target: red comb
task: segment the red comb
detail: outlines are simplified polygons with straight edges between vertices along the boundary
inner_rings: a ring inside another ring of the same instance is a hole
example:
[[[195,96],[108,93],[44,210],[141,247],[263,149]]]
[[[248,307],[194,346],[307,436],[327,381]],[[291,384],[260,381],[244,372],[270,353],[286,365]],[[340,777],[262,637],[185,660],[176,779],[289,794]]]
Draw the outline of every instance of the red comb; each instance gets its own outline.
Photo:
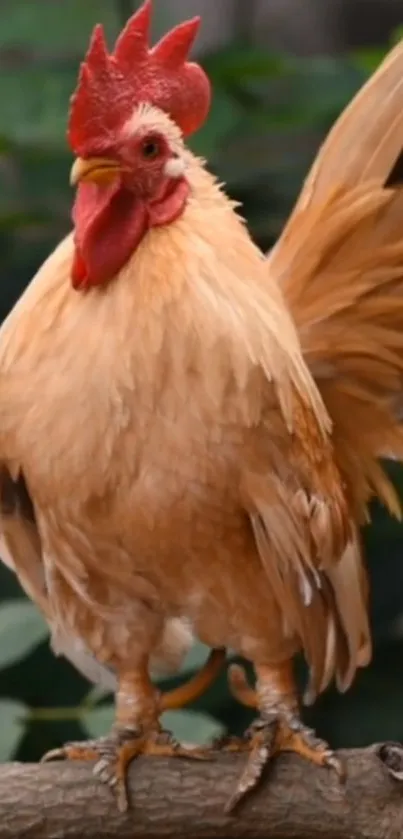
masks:
[[[148,103],[158,107],[169,115],[177,124],[185,136],[195,132],[207,118],[210,102],[210,86],[208,78],[200,66],[186,60],[199,28],[200,18],[195,18],[179,25],[165,35],[153,48],[149,48],[148,42],[151,14],[151,0],[146,0],[143,6],[131,17],[117,40],[113,54],[108,53],[102,25],[97,25],[94,29],[87,54],[81,66],[77,88],[72,97],[68,131],[68,140],[74,152],[80,155],[101,151],[116,141],[116,132],[132,114],[134,108],[141,103]]]

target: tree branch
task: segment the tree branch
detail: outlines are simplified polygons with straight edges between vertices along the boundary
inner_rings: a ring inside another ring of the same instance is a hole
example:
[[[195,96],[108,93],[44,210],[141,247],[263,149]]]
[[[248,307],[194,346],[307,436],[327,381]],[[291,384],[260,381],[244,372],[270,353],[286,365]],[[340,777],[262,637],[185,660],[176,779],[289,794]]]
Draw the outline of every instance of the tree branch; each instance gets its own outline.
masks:
[[[223,807],[243,767],[243,758],[238,755],[220,755],[211,762],[202,763],[178,759],[142,758],[133,764],[130,773],[132,810],[124,816],[118,813],[110,791],[92,776],[89,765],[58,763],[38,765],[14,763],[0,766],[0,833],[2,839],[60,839],[105,839],[110,836],[116,839],[154,839],[170,836],[180,839],[218,839],[226,837],[234,839],[364,839],[400,839],[403,835],[403,785],[389,775],[391,770],[400,771],[403,765],[403,747],[385,746],[340,753],[347,763],[348,779],[343,787],[331,771],[313,766],[294,755],[283,755],[274,761],[267,780],[231,817],[224,816]]]

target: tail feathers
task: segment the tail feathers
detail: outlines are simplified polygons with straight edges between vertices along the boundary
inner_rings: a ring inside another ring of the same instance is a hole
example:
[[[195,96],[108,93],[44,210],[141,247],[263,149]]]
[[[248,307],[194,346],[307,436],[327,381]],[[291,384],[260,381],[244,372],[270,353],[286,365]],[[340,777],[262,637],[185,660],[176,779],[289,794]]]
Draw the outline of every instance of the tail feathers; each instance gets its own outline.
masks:
[[[379,457],[403,458],[403,190],[394,188],[403,148],[403,47],[402,41],[390,53],[373,76],[344,111],[321,148],[284,232],[267,260],[272,279],[278,281],[296,324],[305,360],[314,378],[333,423],[333,439],[338,465],[347,485],[353,509],[360,522],[367,520],[369,499],[376,494],[394,515],[400,516],[399,499],[378,462]]]
[[[266,504],[255,492],[251,521],[260,558],[267,574],[278,605],[282,612],[287,634],[299,639],[310,669],[310,681],[305,701],[310,702],[329,685],[334,677],[340,690],[345,690],[350,685],[357,668],[367,663],[371,655],[371,639],[367,613],[368,588],[358,538],[351,522],[349,538],[341,555],[332,552],[332,562],[320,563],[322,555],[319,551],[316,567],[312,562],[312,543],[309,538],[310,522],[297,522],[290,514],[292,503],[275,503],[272,496],[266,498]],[[334,508],[329,503],[329,512]]]
[[[368,501],[376,494],[394,515],[400,516],[400,505],[396,493],[378,462],[379,457],[391,457],[403,460],[403,200],[403,192],[367,181],[346,192],[343,188],[334,191],[321,206],[316,205],[291,222],[287,273],[282,276],[283,293],[296,323],[305,360],[314,378],[333,423],[333,441],[338,465],[349,489],[352,504],[360,521],[366,521]]]
[[[333,423],[332,440],[335,461],[344,483],[352,521],[358,525],[369,519],[368,501],[376,494],[394,515],[401,517],[400,501],[378,459],[389,456],[403,461],[403,191],[393,187],[403,146],[403,42],[394,49],[376,73],[341,116],[320,151],[281,238],[269,256],[268,265],[272,280],[279,283],[296,325],[304,357]],[[357,668],[369,662],[371,645],[367,613],[367,588],[358,535],[354,530],[338,562],[325,565],[320,571],[320,586],[315,586],[309,621],[299,601],[297,584],[290,588],[294,626],[303,641],[312,676],[306,697],[309,702],[335,677],[340,691],[348,688]],[[321,631],[325,639],[316,640]]]
[[[372,651],[371,634],[368,616],[368,583],[362,557],[361,548],[358,536],[352,538],[339,562],[327,570],[326,576],[334,596],[335,612],[342,632],[346,640],[348,652],[345,662],[341,661],[335,655],[336,682],[339,690],[344,691],[348,689],[354,677],[357,667],[365,666],[370,662]]]

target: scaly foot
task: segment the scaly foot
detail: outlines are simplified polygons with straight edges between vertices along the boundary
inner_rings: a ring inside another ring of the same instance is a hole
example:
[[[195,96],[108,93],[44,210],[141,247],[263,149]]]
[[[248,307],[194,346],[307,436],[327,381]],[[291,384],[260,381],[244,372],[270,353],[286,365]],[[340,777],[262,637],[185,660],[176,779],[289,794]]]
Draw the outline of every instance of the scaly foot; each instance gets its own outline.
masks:
[[[345,768],[325,741],[318,739],[314,731],[303,724],[300,718],[294,689],[291,665],[286,662],[282,667],[258,668],[261,681],[256,690],[249,685],[244,668],[234,664],[228,671],[230,689],[235,698],[247,707],[259,709],[260,716],[247,731],[243,738],[223,738],[215,746],[223,751],[242,752],[249,752],[249,759],[235,791],[226,806],[225,811],[230,813],[246,794],[257,786],[265,767],[275,755],[283,751],[292,751],[317,765],[333,768],[341,780],[345,780]]]
[[[127,782],[127,773],[130,762],[140,755],[150,755],[164,757],[180,757],[188,759],[210,760],[212,756],[211,748],[185,746],[176,741],[170,733],[162,730],[157,721],[158,717],[163,711],[181,708],[203,694],[224,666],[226,657],[225,649],[214,649],[201,669],[186,682],[173,690],[162,693],[156,692],[150,681],[148,666],[138,667],[134,671],[127,670],[120,674],[119,687],[116,697],[116,714],[121,723],[116,723],[108,736],[94,740],[68,743],[61,748],[52,750],[45,754],[41,761],[60,759],[83,761],[96,761],[94,772],[101,780],[115,789],[119,809],[123,812],[128,809]],[[129,725],[127,719],[134,706],[142,705],[147,715],[147,720],[153,720],[146,725]]]
[[[226,813],[232,812],[243,797],[257,786],[266,766],[274,756],[283,751],[292,751],[317,765],[324,766],[334,769],[341,781],[345,779],[345,771],[341,762],[325,741],[318,739],[313,731],[302,723],[297,714],[293,715],[282,716],[273,714],[269,716],[262,715],[247,731],[244,738],[225,738],[215,745],[223,751],[240,752],[250,752],[248,762],[235,790],[225,808]]]
[[[189,759],[208,760],[211,756],[207,750],[197,747],[185,747],[175,740],[170,733],[158,728],[154,730],[145,732],[129,729],[115,728],[108,736],[94,740],[78,742],[71,742],[60,748],[49,751],[42,757],[42,762],[58,759],[62,759],[82,761],[97,761],[94,768],[94,774],[102,781],[115,790],[118,807],[121,812],[126,812],[129,806],[127,790],[127,774],[129,765],[133,759],[141,755],[149,755],[163,757],[168,756],[180,757]]]

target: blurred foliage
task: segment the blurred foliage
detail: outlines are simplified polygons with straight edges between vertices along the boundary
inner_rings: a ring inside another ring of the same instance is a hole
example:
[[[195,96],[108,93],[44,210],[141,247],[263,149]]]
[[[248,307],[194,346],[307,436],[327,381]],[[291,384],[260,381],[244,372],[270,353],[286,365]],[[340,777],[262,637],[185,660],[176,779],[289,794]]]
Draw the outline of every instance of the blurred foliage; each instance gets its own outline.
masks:
[[[69,96],[74,87],[78,63],[86,47],[91,26],[101,18],[111,40],[133,5],[129,0],[66,0],[62,3],[18,0],[13,4],[0,3],[0,283],[0,320],[4,317],[42,261],[68,229],[71,198],[67,181],[71,157],[64,140]],[[213,84],[214,96],[210,119],[191,144],[195,151],[208,159],[210,167],[226,182],[229,193],[241,203],[255,240],[265,249],[274,243],[321,140],[344,106],[378,64],[386,50],[365,50],[351,56],[303,58],[274,55],[240,42],[202,58]],[[55,658],[48,647],[47,628],[33,606],[23,599],[17,583],[7,569],[0,567],[1,597],[0,614],[0,761],[15,757],[34,761],[47,749],[81,736],[102,734],[111,721],[111,700],[89,686],[64,660]],[[382,738],[403,739],[403,646],[399,616],[403,614],[403,530],[376,507],[373,526],[363,533],[372,577],[372,615],[377,646],[373,665],[359,675],[352,690],[343,698],[330,690],[306,716],[335,745],[357,745]],[[183,739],[201,742],[227,729],[240,732],[250,719],[248,711],[237,706],[228,694],[224,673],[204,698],[189,711],[167,715],[166,723]],[[199,644],[189,653],[184,672],[194,671],[207,653]],[[402,472],[392,464],[391,471],[403,491]],[[162,684],[167,688],[178,682],[177,678]]]

